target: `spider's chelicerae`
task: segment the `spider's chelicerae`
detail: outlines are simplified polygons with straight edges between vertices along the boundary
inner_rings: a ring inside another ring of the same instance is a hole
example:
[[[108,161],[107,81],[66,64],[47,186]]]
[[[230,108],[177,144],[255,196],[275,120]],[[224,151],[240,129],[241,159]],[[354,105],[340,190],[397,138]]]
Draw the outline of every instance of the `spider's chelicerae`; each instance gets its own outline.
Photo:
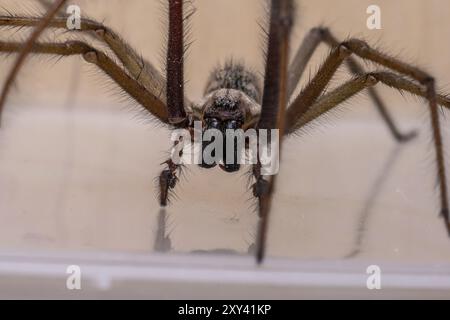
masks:
[[[447,230],[450,234],[447,184],[438,105],[450,108],[450,99],[436,92],[434,78],[422,69],[404,62],[378,50],[361,40],[352,38],[342,42],[336,39],[328,29],[320,27],[311,29],[291,59],[289,55],[291,30],[293,25],[294,0],[271,0],[268,21],[266,58],[264,78],[260,86],[258,76],[239,64],[231,63],[213,71],[206,86],[205,97],[201,102],[193,103],[184,95],[184,64],[186,19],[191,14],[183,0],[168,0],[168,40],[165,78],[153,66],[134,51],[119,35],[103,24],[89,19],[82,19],[80,29],[72,32],[94,37],[106,45],[120,61],[120,65],[105,53],[84,41],[48,42],[38,42],[30,39],[28,51],[32,53],[59,56],[81,55],[87,62],[96,66],[111,78],[128,96],[136,101],[154,117],[171,128],[184,128],[194,133],[194,121],[200,121],[205,129],[229,130],[278,129],[281,137],[294,133],[365,89],[373,101],[395,139],[402,143],[414,137],[414,133],[403,134],[396,127],[374,87],[377,83],[422,97],[427,101],[431,121],[436,157],[436,165],[440,191],[441,211]],[[253,194],[258,200],[259,222],[256,244],[256,255],[259,263],[263,258],[272,196],[275,189],[276,175],[266,176],[261,173],[261,162],[252,166],[253,184]],[[66,1],[59,0],[53,5],[48,3],[50,10],[44,18],[15,15],[0,16],[0,26],[66,29],[67,18],[57,14],[58,7]],[[320,42],[331,47],[331,52],[314,76],[298,95],[293,94],[309,60]],[[160,204],[166,206],[170,192],[177,186],[180,165],[169,158],[159,178]],[[355,78],[326,93],[326,88],[335,73],[343,64],[347,64]],[[25,43],[0,41],[0,52],[9,53],[21,51]],[[387,71],[366,73],[353,57],[375,63]],[[218,164],[225,172],[239,171],[240,165],[221,163],[200,164],[208,169]],[[21,52],[26,55],[26,48]]]

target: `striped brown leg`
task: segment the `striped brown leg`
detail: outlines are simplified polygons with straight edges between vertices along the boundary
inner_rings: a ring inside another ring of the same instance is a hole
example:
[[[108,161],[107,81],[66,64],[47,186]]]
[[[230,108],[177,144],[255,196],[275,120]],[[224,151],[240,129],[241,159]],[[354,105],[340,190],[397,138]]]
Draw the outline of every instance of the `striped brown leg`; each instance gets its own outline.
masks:
[[[422,86],[397,74],[389,72],[374,72],[362,75],[361,75],[345,83],[334,90],[322,96],[304,113],[302,115],[298,122],[291,127],[287,128],[286,132],[294,132],[302,128],[322,115],[341,104],[345,101],[366,89],[373,88],[377,83],[381,83],[391,88],[404,92],[408,92],[413,95],[424,98],[427,97],[426,92]],[[437,99],[438,104],[447,108],[450,108],[450,98],[444,95],[438,94]]]
[[[313,28],[308,32],[297,51],[289,68],[288,96],[291,97],[299,82],[305,70],[307,65],[320,43],[326,43],[329,47],[334,48],[338,47],[340,44],[337,40],[327,28]],[[385,104],[379,95],[375,88],[368,88],[367,93],[376,107],[381,117],[384,121],[395,140],[399,142],[404,142],[408,141],[416,135],[415,131],[410,132],[405,134],[400,131],[396,125]],[[351,57],[346,59],[346,63],[351,73],[356,76],[364,74],[364,69],[356,60]]]
[[[430,101],[431,121],[435,142],[439,187],[440,185],[441,207],[441,213],[445,221],[445,226],[450,236],[450,224],[448,210],[446,175],[444,163],[443,148],[439,124],[439,115],[437,111],[438,104],[448,108],[450,107],[450,99],[443,95],[437,95],[434,91],[434,86],[424,81],[422,85],[416,83],[394,73],[386,72],[376,72],[360,76],[348,82],[319,98],[307,111],[303,113],[298,121],[286,130],[289,132],[294,132],[339,105],[343,102],[365,89],[373,87],[376,83],[382,83],[397,90],[406,91],[414,95],[422,97]]]
[[[184,126],[187,119],[184,107],[184,23],[184,19],[183,6],[184,0],[169,0],[169,23],[168,48],[166,66],[167,70],[166,75],[167,93],[166,97],[170,123],[179,126]]]
[[[184,15],[183,8],[184,0],[169,0],[169,23],[168,46],[166,66],[166,88],[166,98],[169,117],[169,122],[173,125],[179,127],[185,127],[188,121],[184,106]],[[167,206],[171,190],[174,189],[178,180],[177,173],[181,170],[179,166],[169,159],[166,163],[167,167],[160,175],[159,179],[160,193],[160,205],[163,207]]]
[[[279,129],[280,133],[279,136],[281,140],[284,132],[285,112],[288,100],[287,93],[287,76],[289,56],[289,43],[290,33],[293,22],[293,0],[272,0],[270,10],[270,19],[268,45],[264,83],[264,89],[261,116],[258,125],[258,129]],[[258,198],[259,222],[256,241],[256,258],[258,263],[262,262],[264,258],[271,203],[276,181],[276,176],[274,175],[267,178],[261,175],[260,164],[254,165],[254,174],[256,181],[253,187],[254,195]]]
[[[19,55],[14,63],[13,67],[8,75],[0,95],[0,120],[5,103],[9,92],[20,69],[24,63],[27,56],[32,50],[33,46],[36,42],[39,37],[45,29],[51,20],[60,10],[64,4],[65,4],[66,0],[57,0],[51,5],[46,13],[29,38],[22,45],[21,49],[18,51]]]
[[[77,35],[82,34],[93,40],[98,40],[107,45],[120,61],[129,74],[150,92],[165,103],[166,95],[166,85],[164,82],[164,78],[155,66],[141,56],[115,32],[107,26],[94,20],[83,18],[81,20],[80,30],[71,30],[70,32]],[[8,15],[4,16],[0,16],[0,27],[21,28],[36,27],[43,18],[38,17],[22,16],[15,16]],[[47,28],[56,29],[67,30],[67,18],[63,17],[55,17],[49,23]]]
[[[430,75],[417,67],[410,65],[370,47],[366,42],[356,39],[350,39],[344,43],[351,51],[363,59],[371,61],[418,81],[424,88],[424,93],[428,102],[431,120],[431,124],[433,135],[433,139],[435,147],[438,181],[440,189],[441,213],[445,220],[447,230],[450,234],[448,197],[448,193],[443,145],[438,107],[438,99],[435,87],[435,79]]]
[[[163,122],[167,124],[167,110],[164,102],[147,90],[137,81],[131,77],[109,57],[104,53],[81,41],[69,41],[61,43],[35,43],[30,51],[33,53],[51,55],[64,57],[65,56],[72,56],[79,55],[83,57],[86,61],[95,65],[107,75],[123,90],[132,98],[138,102],[141,106],[151,114]],[[6,53],[19,52],[23,44],[19,42],[4,42],[0,41],[0,53]]]

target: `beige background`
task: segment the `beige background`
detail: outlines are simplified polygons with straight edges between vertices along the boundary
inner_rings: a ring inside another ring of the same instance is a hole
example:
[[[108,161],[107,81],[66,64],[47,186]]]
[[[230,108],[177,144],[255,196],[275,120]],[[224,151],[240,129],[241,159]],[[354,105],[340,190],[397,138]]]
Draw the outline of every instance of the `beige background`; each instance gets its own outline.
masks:
[[[19,248],[148,251],[153,250],[157,227],[158,206],[154,196],[154,181],[169,145],[168,132],[151,124],[130,108],[128,102],[121,103],[103,76],[76,58],[66,59],[57,64],[42,57],[28,63],[8,104],[0,137],[0,247]],[[370,213],[359,257],[372,261],[407,261],[424,264],[450,261],[450,242],[437,215],[437,196],[433,191],[434,175],[425,109],[420,101],[404,98],[386,89],[381,89],[402,128],[421,128],[421,137],[409,145],[397,148],[365,97],[356,98],[339,117],[334,117],[326,129],[312,129],[301,139],[288,139],[275,205],[269,242],[269,255],[306,258],[342,258],[354,249],[359,221],[364,212]],[[449,1],[409,1],[316,0],[301,2],[298,8],[296,29],[292,49],[296,48],[307,29],[320,24],[330,26],[341,39],[351,35],[361,37],[425,68],[437,76],[439,86],[445,88],[450,79],[450,49],[447,32],[450,26]],[[172,246],[175,251],[209,250],[223,248],[244,252],[252,241],[256,220],[243,172],[232,176],[216,170],[206,172],[193,168],[177,191],[178,197],[168,211]],[[261,37],[257,21],[263,14],[262,0],[195,0],[197,11],[192,23],[192,43],[187,62],[187,92],[192,99],[200,98],[209,70],[219,62],[231,56],[241,59],[257,70],[262,70]],[[91,0],[74,2],[80,4],[83,12],[110,25],[151,61],[160,66],[164,37],[160,1]],[[382,9],[382,31],[369,31],[366,27],[366,9],[369,4],[378,4]],[[33,1],[2,1],[0,5],[17,13],[37,11]],[[310,66],[313,73],[328,50],[323,46]],[[2,29],[1,39],[22,36]],[[10,60],[0,63],[1,70],[7,72]],[[45,38],[52,39],[57,35],[51,32]],[[378,182],[387,170],[387,178]],[[377,195],[370,203],[370,194]]]
[[[296,49],[305,33],[311,28],[322,24],[329,26],[341,40],[349,36],[362,37],[404,59],[418,64],[437,76],[439,85],[444,87],[449,84],[450,50],[447,39],[450,26],[450,3],[445,0],[398,0],[390,1],[342,0],[338,1],[324,0],[315,1],[297,1],[297,26],[294,33],[292,48]],[[263,59],[261,53],[262,37],[258,23],[264,14],[264,1],[260,0],[195,0],[196,13],[192,21],[192,45],[189,51],[187,66],[187,90],[190,97],[197,99],[201,97],[205,81],[212,67],[230,57],[243,60],[250,66],[257,70],[263,71]],[[70,1],[79,4],[84,14],[102,21],[116,30],[135,48],[157,66],[162,67],[165,30],[164,25],[163,2],[158,0],[106,0],[84,1]],[[28,81],[22,80],[20,94],[16,94],[14,102],[32,101],[47,104],[56,100],[64,101],[70,80],[71,60],[55,65],[47,63],[44,61],[24,71]],[[96,77],[88,76],[82,78],[79,97],[109,102],[99,91],[98,87],[101,80]],[[24,12],[32,14],[38,11],[36,1],[26,1],[1,0],[2,6],[16,13]],[[382,11],[382,30],[368,30],[366,26],[367,15],[366,10],[370,4],[378,4]],[[322,60],[327,51],[324,46],[313,65],[312,71],[316,70],[317,63]],[[48,39],[54,38],[54,33],[49,33]],[[12,33],[2,30],[6,37]]]

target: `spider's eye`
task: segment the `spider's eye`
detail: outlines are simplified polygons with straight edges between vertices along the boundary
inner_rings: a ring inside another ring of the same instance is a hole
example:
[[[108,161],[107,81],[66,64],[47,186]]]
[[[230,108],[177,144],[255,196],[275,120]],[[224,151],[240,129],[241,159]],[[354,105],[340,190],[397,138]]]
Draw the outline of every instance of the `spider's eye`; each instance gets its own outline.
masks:
[[[231,120],[226,123],[226,129],[238,129],[240,126],[240,122],[236,120]]]
[[[219,128],[220,124],[220,122],[215,118],[209,118],[211,119],[207,119],[207,123],[208,127],[216,129]]]

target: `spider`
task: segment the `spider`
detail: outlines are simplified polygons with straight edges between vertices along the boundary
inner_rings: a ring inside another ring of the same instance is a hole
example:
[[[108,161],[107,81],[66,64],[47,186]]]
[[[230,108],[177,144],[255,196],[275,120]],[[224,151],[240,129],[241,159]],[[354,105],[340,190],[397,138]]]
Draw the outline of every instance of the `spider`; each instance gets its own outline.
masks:
[[[294,23],[294,0],[271,0],[269,6],[266,56],[264,77],[261,86],[259,77],[242,65],[230,62],[212,72],[207,84],[204,99],[194,104],[184,94],[184,64],[186,19],[193,13],[186,9],[186,0],[168,0],[168,33],[165,77],[150,63],[137,54],[118,34],[103,24],[90,19],[81,19],[81,29],[70,32],[91,36],[103,42],[119,60],[120,65],[104,52],[80,40],[61,42],[36,42],[32,39],[29,51],[33,54],[43,54],[61,57],[79,55],[88,63],[93,64],[113,80],[128,96],[136,101],[152,116],[172,129],[186,128],[193,135],[195,122],[199,120],[206,129],[229,130],[278,129],[281,142],[285,136],[293,134],[355,95],[366,90],[395,140],[401,143],[408,141],[415,136],[415,132],[403,133],[399,131],[374,87],[380,84],[424,98],[427,102],[430,115],[436,158],[437,175],[439,185],[441,214],[444,219],[446,230],[450,234],[448,195],[443,147],[438,106],[450,108],[450,99],[444,95],[436,93],[434,78],[422,69],[393,57],[372,47],[364,41],[354,37],[340,42],[327,27],[315,27],[309,31],[291,59],[289,55],[291,31]],[[256,240],[256,258],[258,263],[263,262],[272,196],[276,188],[277,175],[264,175],[259,160],[251,169],[253,195],[257,199],[259,219]],[[12,15],[0,16],[0,26],[21,27],[37,27],[59,29],[66,29],[66,17],[47,14],[44,18]],[[181,166],[168,158],[159,177],[159,200],[161,207],[167,206],[170,193],[177,185]],[[298,95],[293,94],[308,63],[320,43],[328,45],[331,51],[316,73]],[[328,92],[326,88],[333,76],[346,63],[354,77],[345,83]],[[0,41],[0,53],[21,52],[24,43]],[[355,60],[355,56],[383,67],[384,71],[368,72]],[[212,164],[200,163],[205,168],[219,167],[227,172],[234,172],[241,169],[238,164],[225,165],[217,162]]]

